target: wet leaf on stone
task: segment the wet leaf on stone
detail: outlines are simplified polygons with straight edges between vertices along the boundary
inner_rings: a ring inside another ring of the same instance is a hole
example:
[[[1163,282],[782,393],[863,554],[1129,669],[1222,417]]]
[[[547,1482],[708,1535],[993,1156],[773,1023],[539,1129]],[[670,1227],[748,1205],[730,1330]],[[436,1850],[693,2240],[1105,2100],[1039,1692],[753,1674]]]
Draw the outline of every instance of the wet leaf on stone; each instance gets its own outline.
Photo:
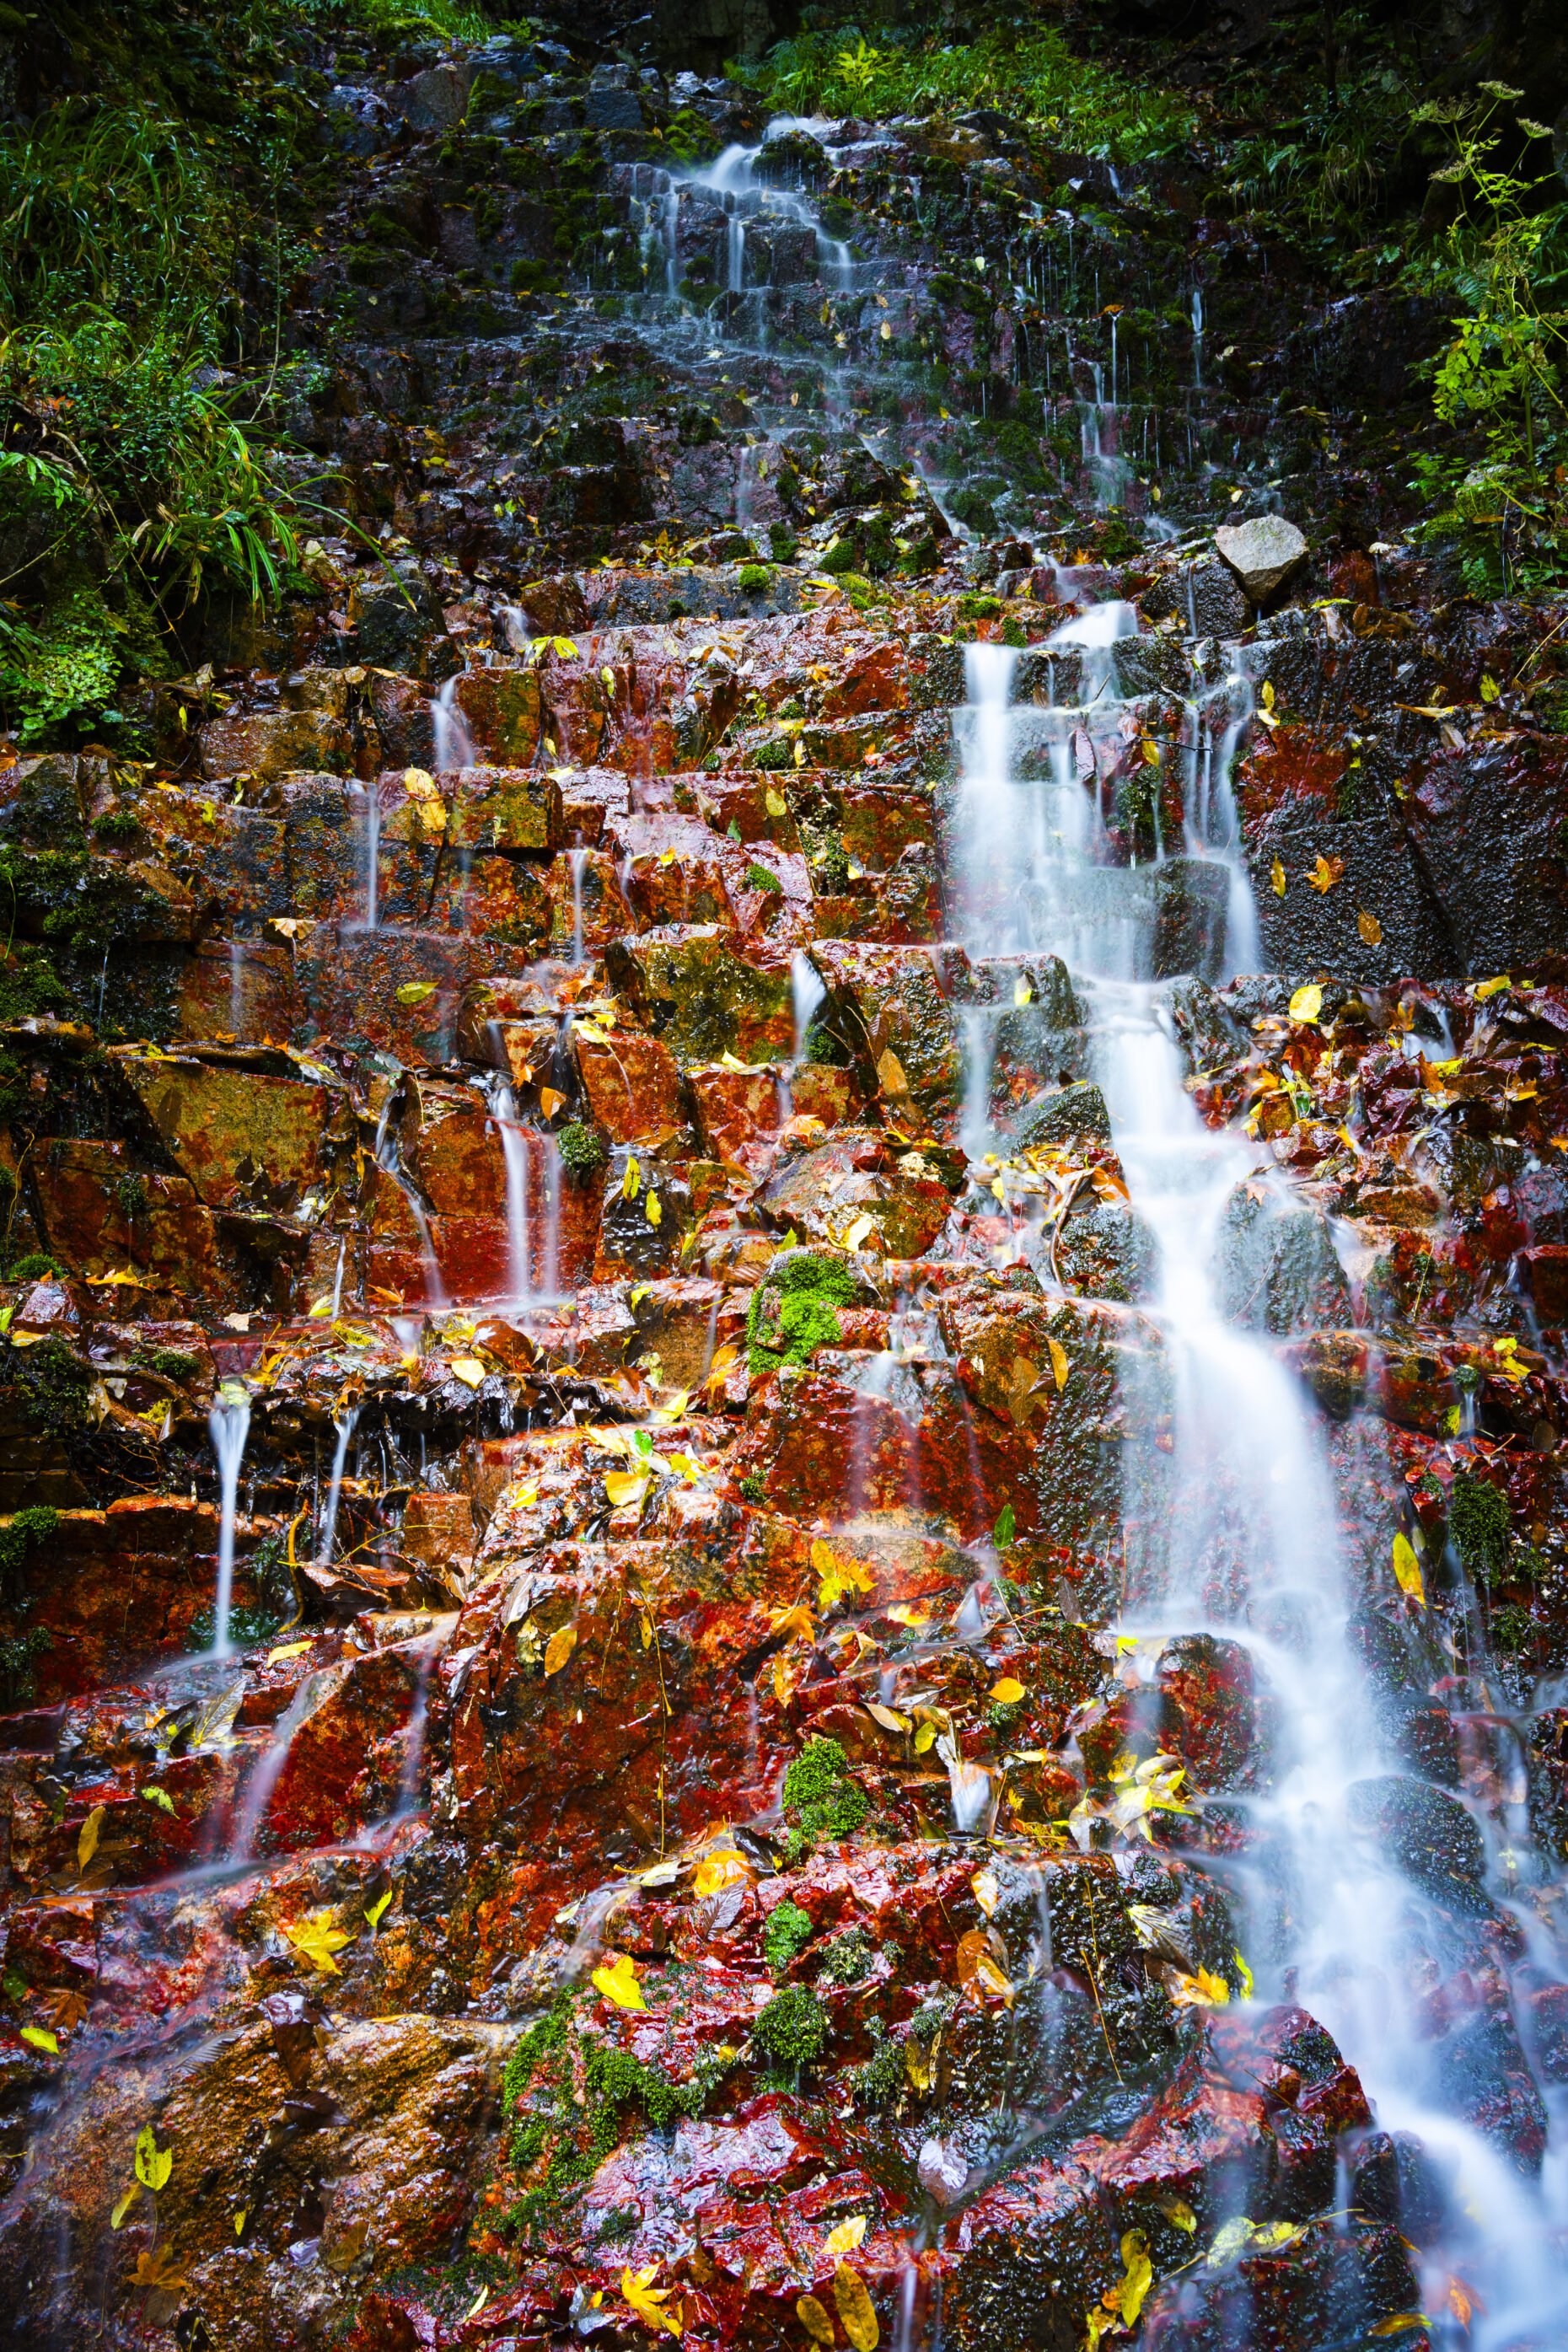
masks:
[[[1014,1705],[1026,1696],[1026,1686],[1013,1677],[1004,1677],[993,1686],[989,1695],[992,1701],[1000,1705]]]
[[[1132,2231],[1124,2234],[1121,2242],[1121,2251],[1124,2265],[1124,2274],[1116,2290],[1121,2315],[1124,2326],[1131,2327],[1137,2320],[1152,2279],[1152,2268],[1142,2232]]]
[[[1320,852],[1315,859],[1313,870],[1309,878],[1310,886],[1321,893],[1325,895],[1336,886],[1342,876],[1343,861],[1339,858],[1328,858]]]
[[[906,1096],[910,1090],[907,1076],[900,1062],[890,1047],[885,1047],[879,1058],[876,1066],[878,1080],[884,1092],[891,1096]]]
[[[1281,862],[1277,856],[1272,863],[1270,870],[1270,884],[1275,894],[1279,897],[1284,897],[1287,887],[1287,877]]]
[[[647,2003],[638,1982],[635,1964],[630,1954],[614,1954],[592,1972],[592,1982],[600,1994],[617,2007],[628,2011],[646,2011]]]
[[[1316,1023],[1321,1015],[1322,1001],[1321,987],[1312,982],[1298,989],[1291,997],[1289,1003],[1289,1017],[1292,1022],[1304,1024]]]
[[[1020,976],[1016,980],[1013,998],[1014,1007],[1021,1007],[1033,1001],[1034,993],[1031,984],[1026,978]]]
[[[341,1973],[334,1955],[354,1940],[354,1932],[343,1929],[335,1924],[329,1910],[321,1910],[300,1922],[281,1922],[281,1933],[313,1967],[322,1973]]]
[[[812,1542],[811,1565],[820,1580],[817,1606],[819,1614],[825,1615],[850,1592],[871,1593],[875,1583],[868,1571],[856,1562],[840,1559],[826,1542],[819,1538]]]
[[[110,2229],[117,2231],[122,2225],[126,2216],[142,2193],[140,2182],[133,2182],[122,2194],[111,2210],[110,2219]]]
[[[425,982],[405,983],[395,992],[398,1003],[406,1007],[413,1007],[421,1004],[436,992],[436,983]]]
[[[1374,947],[1382,942],[1382,926],[1376,918],[1367,910],[1362,909],[1357,914],[1357,929],[1363,942]]]
[[[931,2078],[931,2063],[917,2041],[912,2036],[904,2043],[904,2059],[906,2074],[912,2087],[922,2092],[929,2087]]]
[[[955,1971],[959,1983],[964,1990],[976,1983],[983,1991],[1010,2001],[1014,1990],[1011,1981],[998,1961],[985,1932],[974,1928],[959,1939],[955,1954]]]
[[[29,2024],[20,2028],[21,2039],[30,2045],[51,2055],[58,2055],[59,2050],[58,2041],[53,2032],[46,2029]]]
[[[150,1785],[142,1789],[139,1792],[143,1801],[154,1804],[172,1818],[177,1818],[175,1806],[165,1790],[159,1786]]]
[[[481,1385],[486,1375],[484,1364],[477,1358],[458,1358],[451,1360],[449,1368],[454,1377],[470,1388],[475,1389]]]
[[[393,1898],[393,1891],[389,1886],[374,1902],[364,1909],[363,1916],[374,1936]]]
[[[155,2192],[163,2189],[171,2176],[173,2158],[172,2147],[160,2150],[157,2146],[153,2127],[149,2124],[142,2127],[137,2137],[134,2153],[134,2168],[137,2180],[142,2187]]]
[[[577,1644],[577,1633],[574,1626],[567,1625],[559,1629],[551,1636],[543,1654],[543,1671],[547,1679],[565,1668]]]
[[[928,1720],[920,1724],[916,1730],[913,1746],[917,1755],[927,1753],[934,1744],[938,1735],[936,1726]]]
[[[1000,1901],[1000,1886],[994,1871],[987,1869],[977,1872],[972,1878],[971,1885],[976,1902],[984,1916],[989,1919],[994,1915]]]
[[[645,1199],[645,1213],[649,1225],[656,1228],[662,1223],[662,1208],[657,1191],[650,1190]]]
[[[857,2250],[865,2238],[868,2223],[865,2215],[855,2215],[842,2221],[831,2231],[825,2242],[825,2252],[837,2257]]]
[[[1394,1534],[1393,1544],[1393,1564],[1394,1576],[1402,1591],[1422,1607],[1426,1606],[1424,1580],[1420,1563],[1412,1545],[1403,1532]]]
[[[1058,1393],[1065,1389],[1070,1366],[1070,1361],[1064,1348],[1056,1339],[1047,1337],[1047,1343],[1055,1382]]]
[[[693,1876],[693,1890],[700,1897],[721,1892],[731,1885],[749,1882],[753,1874],[744,1855],[732,1848],[720,1850],[705,1856],[698,1865]]]
[[[869,2294],[862,2279],[842,2262],[835,2273],[833,2287],[840,2320],[853,2352],[873,2352],[879,2340],[879,2327]]]
[[[1178,1974],[1172,1988],[1173,1997],[1180,2005],[1194,2007],[1228,2005],[1231,1989],[1225,1979],[1201,1968],[1193,1975]]]
[[[82,1823],[79,1835],[77,1853],[78,1872],[85,1870],[95,1853],[106,1812],[105,1805],[100,1804],[89,1812]]]
[[[840,1245],[847,1250],[858,1251],[876,1230],[872,1217],[868,1213],[861,1213],[846,1227],[840,1238]]]
[[[640,1188],[640,1172],[637,1156],[631,1155],[628,1159],[623,1177],[621,1190],[623,1199],[637,1200]]]
[[[1157,2208],[1164,2218],[1178,2229],[1188,2234],[1195,2232],[1196,2216],[1193,2209],[1185,2200],[1171,2192],[1156,2199]]]
[[[1016,1530],[1016,1516],[1013,1505],[1009,1502],[1004,1506],[997,1517],[993,1530],[994,1542],[999,1547],[1010,1545],[1014,1541]]]
[[[833,2321],[820,2301],[813,2295],[804,2294],[797,2298],[795,2305],[796,2315],[801,2324],[814,2342],[826,2347],[833,2347],[837,2340]]]
[[[166,2242],[138,2254],[135,2273],[131,2283],[132,2286],[172,2294],[183,2290],[187,2284],[186,2275],[179,2267],[173,2247]]]
[[[877,1702],[866,1702],[867,1711],[882,1728],[895,1734],[907,1734],[911,1727],[910,1718],[897,1710]]]
[[[606,1494],[612,1506],[617,1508],[640,1498],[647,1487],[648,1481],[647,1475],[628,1472],[607,1473],[605,1481]]]

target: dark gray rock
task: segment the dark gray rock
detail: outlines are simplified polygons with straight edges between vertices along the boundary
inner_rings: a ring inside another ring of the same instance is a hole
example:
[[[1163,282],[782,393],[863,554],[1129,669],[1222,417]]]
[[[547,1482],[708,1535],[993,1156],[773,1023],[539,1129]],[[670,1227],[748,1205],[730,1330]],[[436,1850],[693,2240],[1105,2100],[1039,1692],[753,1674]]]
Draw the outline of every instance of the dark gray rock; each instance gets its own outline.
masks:
[[[1216,1246],[1215,1285],[1219,1309],[1228,1321],[1278,1336],[1346,1325],[1352,1320],[1348,1288],[1325,1220],[1317,1209],[1279,1201],[1263,1188],[1242,1184],[1232,1193],[1223,1214]]]

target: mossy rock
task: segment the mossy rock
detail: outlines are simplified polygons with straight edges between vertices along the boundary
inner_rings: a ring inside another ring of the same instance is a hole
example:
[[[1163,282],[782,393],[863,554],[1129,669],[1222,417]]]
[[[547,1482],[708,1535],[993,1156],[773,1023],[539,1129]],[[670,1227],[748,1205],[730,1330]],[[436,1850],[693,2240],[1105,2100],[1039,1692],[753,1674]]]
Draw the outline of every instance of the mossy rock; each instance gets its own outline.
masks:
[[[751,1298],[746,1325],[750,1370],[759,1378],[784,1363],[805,1365],[819,1348],[838,1346],[843,1337],[837,1309],[868,1297],[866,1286],[847,1255],[821,1248],[793,1248],[776,1255]]]

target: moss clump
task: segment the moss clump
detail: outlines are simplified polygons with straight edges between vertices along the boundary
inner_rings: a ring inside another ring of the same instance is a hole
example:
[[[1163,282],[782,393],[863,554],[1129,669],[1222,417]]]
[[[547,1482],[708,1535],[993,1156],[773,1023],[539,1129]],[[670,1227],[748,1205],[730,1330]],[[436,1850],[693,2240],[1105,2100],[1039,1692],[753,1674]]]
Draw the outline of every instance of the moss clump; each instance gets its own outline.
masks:
[[[753,860],[747,865],[745,879],[750,886],[769,894],[782,894],[783,885],[778,877],[768,867],[758,861]]]
[[[848,2079],[850,2095],[857,2105],[865,2110],[884,2112],[895,2106],[906,2088],[907,2072],[904,2043],[889,2036],[880,2020],[874,2017],[868,2021],[876,2050],[868,2062],[851,2071]]]
[[[138,1365],[156,1374],[178,1382],[191,1379],[199,1370],[199,1359],[181,1350],[141,1344],[134,1349],[132,1360]]]
[[[817,1999],[803,1986],[788,1986],[778,1993],[760,2011],[752,2028],[752,2043],[776,2071],[795,2080],[818,2062],[826,2041],[826,2021]]]
[[[994,618],[1001,614],[1003,609],[1000,598],[989,593],[965,593],[959,598],[957,607],[958,615],[964,619],[974,620]]]
[[[826,551],[820,560],[820,568],[824,572],[836,576],[852,572],[856,570],[856,549],[853,538],[839,538]]]
[[[748,1310],[747,1333],[749,1370],[757,1377],[784,1362],[804,1366],[819,1348],[837,1345],[843,1335],[836,1307],[849,1304],[856,1295],[856,1282],[846,1265],[834,1258],[802,1250],[777,1259],[764,1282],[753,1292]]]
[[[745,1498],[759,1506],[764,1506],[767,1501],[766,1488],[761,1475],[752,1472],[742,1476],[738,1483],[741,1492]]]
[[[595,1130],[580,1122],[569,1123],[560,1130],[556,1139],[561,1159],[571,1175],[580,1180],[589,1178],[605,1163],[606,1156],[603,1142]]]
[[[35,1252],[26,1254],[12,1265],[7,1272],[6,1278],[15,1281],[37,1281],[58,1276],[60,1270],[57,1260],[47,1254]]]
[[[875,1947],[865,1931],[855,1927],[839,1936],[827,1946],[821,1963],[820,1975],[828,1981],[846,1986],[860,1981],[868,1972],[874,1957]]]
[[[1493,1612],[1490,1622],[1490,1638],[1494,1649],[1507,1655],[1517,1655],[1531,1647],[1536,1637],[1536,1624],[1529,1611],[1516,1604],[1509,1603],[1499,1608]]]
[[[781,772],[793,764],[793,753],[788,737],[779,735],[768,739],[755,748],[751,756],[751,763],[753,769],[768,772]]]
[[[142,830],[141,821],[133,812],[128,809],[117,809],[105,813],[94,821],[91,830],[95,842],[107,846],[128,846],[140,839]]]
[[[1492,1485],[1460,1473],[1454,1478],[1448,1517],[1448,1532],[1468,1574],[1476,1581],[1492,1583],[1500,1580],[1507,1560],[1511,1517],[1505,1497]]]
[[[803,1850],[820,1840],[842,1841],[851,1836],[865,1820],[870,1807],[864,1791],[851,1775],[845,1751],[837,1740],[814,1737],[786,1769],[784,1791],[784,1810],[796,1835],[791,1843]]]
[[[27,1549],[32,1543],[44,1541],[53,1534],[58,1523],[58,1512],[49,1506],[33,1506],[18,1511],[0,1529],[0,1593],[15,1594]]]
[[[739,572],[739,585],[742,592],[749,593],[765,593],[773,585],[773,574],[766,565],[760,563],[742,563]]]
[[[588,2038],[582,2031],[573,1989],[559,1992],[549,2012],[523,2035],[506,2064],[503,2076],[504,2104],[513,2118],[510,2157],[530,2184],[504,2220],[528,2244],[575,2199],[608,2154],[619,2144],[628,2116],[637,2112],[655,2128],[666,2128],[679,2116],[700,2113],[723,2069],[721,2060],[701,2068],[689,2083],[680,2084],[626,2052]]]
[[[23,1413],[29,1426],[37,1433],[57,1438],[77,1437],[88,1425],[87,1398],[94,1377],[91,1366],[78,1358],[62,1340],[49,1339],[22,1354],[10,1349],[0,1377],[23,1391]]]
[[[768,1921],[763,1936],[763,1950],[769,1965],[776,1973],[784,1970],[809,1941],[814,1931],[810,1915],[798,1906],[786,1899],[774,1909]]]

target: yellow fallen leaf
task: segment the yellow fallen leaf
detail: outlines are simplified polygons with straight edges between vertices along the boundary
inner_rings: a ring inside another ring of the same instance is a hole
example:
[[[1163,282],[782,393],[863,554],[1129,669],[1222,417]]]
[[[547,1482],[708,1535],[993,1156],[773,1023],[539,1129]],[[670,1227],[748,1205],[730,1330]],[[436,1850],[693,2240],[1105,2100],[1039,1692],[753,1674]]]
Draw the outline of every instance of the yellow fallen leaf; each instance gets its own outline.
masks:
[[[922,1608],[911,1603],[897,1603],[889,1608],[886,1613],[893,1622],[910,1628],[917,1628],[926,1625],[931,1622],[931,1612],[928,1608]]]
[[[395,992],[396,1003],[405,1007],[415,1007],[424,1003],[436,992],[436,982],[410,982],[399,987]]]
[[[1055,1382],[1058,1393],[1065,1389],[1071,1362],[1065,1349],[1056,1339],[1047,1337],[1047,1343]]]
[[[1014,1705],[1026,1696],[1026,1686],[1012,1677],[1005,1677],[993,1686],[989,1695],[993,1701],[1002,1705]]]
[[[1393,1565],[1395,1578],[1403,1591],[1421,1606],[1426,1607],[1424,1580],[1420,1563],[1412,1545],[1402,1531],[1394,1535],[1393,1544]]]
[[[773,787],[769,785],[764,792],[764,803],[767,814],[775,819],[782,817],[786,814],[787,804],[783,796]]]
[[[1158,2209],[1166,2220],[1187,2234],[1194,2234],[1196,2227],[1196,2216],[1193,2209],[1185,2200],[1171,2192],[1159,2197],[1155,2201]]]
[[[1262,706],[1265,709],[1272,711],[1275,706],[1275,692],[1270,681],[1265,680],[1261,686],[1259,698]]]
[[[78,1872],[85,1870],[95,1853],[106,1812],[106,1807],[100,1803],[85,1817],[79,1833],[77,1854]]]
[[[879,1725],[888,1731],[902,1735],[908,1733],[911,1727],[910,1717],[897,1710],[877,1702],[866,1702],[867,1711]]]
[[[1287,883],[1286,872],[1279,859],[1276,857],[1272,863],[1270,870],[1270,882],[1272,889],[1277,896],[1282,897],[1286,894]]]
[[[117,2231],[122,2225],[126,2216],[142,2193],[140,2183],[133,2181],[117,2201],[111,2211],[110,2218],[111,2230]]]
[[[1130,2327],[1136,2323],[1152,2279],[1152,2269],[1142,2234],[1135,2231],[1124,2234],[1120,2242],[1125,2274],[1115,2291],[1123,2326]]]
[[[622,1197],[627,1200],[635,1200],[638,1195],[640,1185],[640,1172],[637,1156],[631,1155],[628,1160],[622,1181]]]
[[[745,1856],[732,1848],[710,1853],[698,1865],[693,1876],[693,1889],[698,1895],[704,1896],[717,1893],[731,1885],[748,1882],[754,1874]]]
[[[311,1647],[311,1642],[308,1639],[278,1646],[268,1652],[265,1663],[268,1665],[303,1654]]]
[[[1480,691],[1482,701],[1489,703],[1496,701],[1499,698],[1500,690],[1497,679],[1489,673],[1483,672],[1480,680]]]
[[[1146,736],[1141,740],[1142,756],[1146,765],[1158,767],[1161,756],[1159,746],[1150,738]]]
[[[56,2034],[46,2029],[28,2024],[20,2027],[20,2036],[24,2042],[48,2054],[58,2055],[59,2046]]]
[[[323,1909],[300,1921],[281,1923],[281,1933],[314,1968],[322,1973],[341,1973],[334,1955],[354,1940],[354,1934],[335,1925],[330,1911]]]
[[[912,2036],[904,2044],[906,2074],[912,2087],[922,2092],[929,2087],[931,2077],[931,2064],[927,2055]]]
[[[662,1208],[657,1191],[649,1190],[645,1200],[645,1213],[647,1220],[650,1226],[658,1229],[662,1220]]]
[[[634,2313],[647,2326],[657,2331],[666,2332],[679,2338],[683,2326],[679,2302],[673,2313],[667,2306],[673,2290],[654,2288],[652,2283],[659,2268],[658,2259],[640,2273],[634,2273],[628,2269],[623,2272],[620,2284],[622,2295]]]
[[[866,2236],[867,2220],[864,2215],[856,2215],[846,2220],[834,2228],[826,2240],[824,2251],[832,2256],[841,2256],[858,2249]]]
[[[795,2305],[796,2315],[802,2326],[814,2342],[825,2347],[832,2347],[837,2342],[833,2322],[822,2303],[813,2295],[804,2294],[797,2298]]]
[[[563,1669],[569,1661],[577,1644],[577,1633],[574,1626],[567,1625],[560,1628],[551,1636],[543,1654],[543,1673],[547,1679]]]
[[[1016,980],[1013,999],[1013,1003],[1016,1008],[1028,1004],[1034,998],[1033,989],[1026,978],[1020,976]]]
[[[634,1961],[629,1954],[613,1954],[592,1972],[592,1982],[602,1996],[622,2010],[646,2011],[647,2003],[638,1982]]]
[[[605,1481],[606,1494],[613,1507],[618,1507],[640,1498],[648,1483],[647,1475],[627,1472],[606,1474]]]
[[[1190,2006],[1222,2006],[1229,2004],[1230,1990],[1226,1979],[1200,1968],[1194,1976],[1178,1975],[1173,1996],[1179,2003]]]
[[[857,1251],[876,1231],[874,1221],[868,1213],[861,1213],[846,1227],[840,1238],[840,1245],[848,1251]]]
[[[1362,909],[1357,914],[1357,929],[1360,936],[1366,944],[1375,946],[1382,942],[1382,929],[1378,919],[1367,910]]]
[[[1336,886],[1342,876],[1343,868],[1342,859],[1325,857],[1321,852],[1316,857],[1312,873],[1309,878],[1310,886],[1324,895]]]
[[[1290,1020],[1294,1023],[1310,1024],[1317,1022],[1321,1011],[1322,997],[1321,987],[1316,984],[1309,984],[1298,989],[1291,996],[1289,1008]]]
[[[542,1112],[547,1119],[552,1119],[560,1109],[564,1107],[566,1097],[557,1090],[549,1087],[541,1087],[539,1098]]]
[[[477,1389],[483,1381],[486,1376],[485,1366],[476,1358],[459,1358],[451,1360],[449,1369],[456,1378],[470,1388]]]
[[[1483,1002],[1509,989],[1511,984],[1510,975],[1504,974],[1488,980],[1477,985],[1472,992],[1476,1002]]]
[[[873,2352],[879,2340],[879,2327],[868,2292],[860,2277],[841,2262],[833,2279],[834,2294],[841,2324],[853,2352]]]
[[[927,1753],[934,1744],[937,1735],[936,1726],[928,1721],[919,1725],[916,1730],[913,1745],[917,1755]]]

